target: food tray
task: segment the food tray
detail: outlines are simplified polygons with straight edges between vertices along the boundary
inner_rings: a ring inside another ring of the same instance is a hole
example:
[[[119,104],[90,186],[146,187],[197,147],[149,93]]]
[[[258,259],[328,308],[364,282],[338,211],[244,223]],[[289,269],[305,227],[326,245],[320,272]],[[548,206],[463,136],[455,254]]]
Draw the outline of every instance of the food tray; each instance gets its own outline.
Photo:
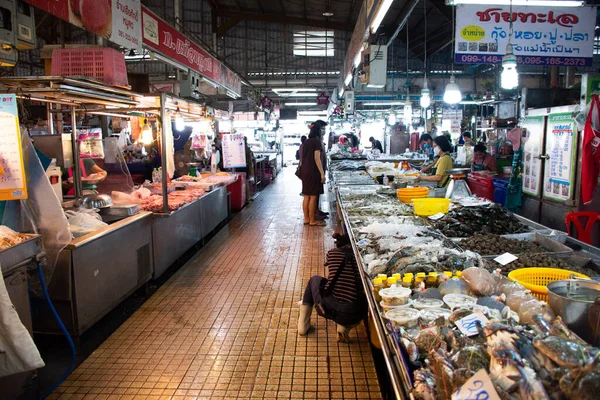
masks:
[[[4,250],[0,251],[0,265],[3,273],[7,273],[15,266],[33,257],[42,251],[42,247],[41,236],[32,234],[31,235],[27,234],[30,238],[16,245]]]

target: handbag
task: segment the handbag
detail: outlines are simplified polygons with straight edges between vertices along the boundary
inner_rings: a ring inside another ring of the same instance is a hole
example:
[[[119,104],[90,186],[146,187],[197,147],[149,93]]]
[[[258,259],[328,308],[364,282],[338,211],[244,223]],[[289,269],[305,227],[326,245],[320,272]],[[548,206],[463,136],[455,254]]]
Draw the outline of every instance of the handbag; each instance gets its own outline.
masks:
[[[295,175],[299,178],[301,178],[301,166],[299,165],[296,170],[295,173]]]
[[[358,271],[354,269],[355,288],[357,289],[357,299],[351,302],[342,302],[336,299],[333,294],[333,290],[344,268],[347,267],[347,261],[349,256],[347,251],[345,256],[329,286],[325,290],[326,280],[321,290],[321,302],[315,304],[315,308],[318,315],[344,326],[352,325],[357,323],[364,319],[367,314],[367,303],[365,295],[360,289],[362,286],[361,281],[358,275]]]

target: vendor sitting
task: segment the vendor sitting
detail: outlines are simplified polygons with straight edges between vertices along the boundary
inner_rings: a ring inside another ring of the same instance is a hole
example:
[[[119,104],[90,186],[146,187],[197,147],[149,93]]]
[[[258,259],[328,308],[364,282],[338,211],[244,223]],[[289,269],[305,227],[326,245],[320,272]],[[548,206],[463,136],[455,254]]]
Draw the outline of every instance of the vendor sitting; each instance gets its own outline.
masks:
[[[83,190],[96,189],[96,184],[105,180],[107,176],[107,172],[98,166],[93,159],[80,159],[80,166],[82,177]],[[67,195],[74,195],[74,185],[73,180],[74,172],[72,167],[67,169],[63,169],[63,175],[62,180],[63,192]]]
[[[437,187],[439,188],[446,187],[450,181],[450,178],[446,171],[453,168],[453,161],[450,155],[452,147],[446,136],[439,136],[434,139],[434,155],[440,157],[435,165],[436,171],[434,175],[430,176],[421,174],[418,179],[425,181],[437,182]]]
[[[420,147],[429,158],[432,162],[423,166],[421,170],[424,173],[432,169],[435,165],[439,157],[433,157],[433,140],[430,134],[424,134],[420,136],[419,145]]]
[[[382,144],[378,139],[377,141],[374,137],[370,137],[369,140],[372,146],[372,151],[377,150],[381,153],[383,153],[383,149]]]
[[[495,158],[491,154],[487,153],[486,148],[483,144],[477,144],[474,148],[474,154],[471,167],[471,172],[484,171],[490,171],[494,172],[497,170]]]
[[[337,337],[339,342],[349,342],[349,331],[367,316],[367,304],[356,260],[347,234],[334,233],[333,237],[336,242],[336,247],[327,253],[326,266],[328,270],[328,277],[316,276],[311,277],[305,290],[303,299],[300,304],[300,312],[298,324],[299,335],[304,336],[311,330],[310,319],[314,307],[319,315],[337,323]]]

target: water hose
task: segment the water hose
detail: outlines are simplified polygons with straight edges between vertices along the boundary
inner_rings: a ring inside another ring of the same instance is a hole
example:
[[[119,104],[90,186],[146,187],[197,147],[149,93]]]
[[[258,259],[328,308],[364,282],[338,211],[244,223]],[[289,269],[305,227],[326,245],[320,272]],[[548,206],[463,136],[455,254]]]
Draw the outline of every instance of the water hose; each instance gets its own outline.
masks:
[[[54,307],[49,295],[47,289],[43,275],[41,264],[37,263],[37,269],[43,294],[47,301],[50,309],[61,330],[65,336],[67,340],[70,347],[72,356],[69,364],[66,370],[60,378],[45,394],[41,396],[41,399],[44,399],[50,395],[66,378],[69,374],[73,368],[76,360],[76,351],[74,343],[72,339]]]

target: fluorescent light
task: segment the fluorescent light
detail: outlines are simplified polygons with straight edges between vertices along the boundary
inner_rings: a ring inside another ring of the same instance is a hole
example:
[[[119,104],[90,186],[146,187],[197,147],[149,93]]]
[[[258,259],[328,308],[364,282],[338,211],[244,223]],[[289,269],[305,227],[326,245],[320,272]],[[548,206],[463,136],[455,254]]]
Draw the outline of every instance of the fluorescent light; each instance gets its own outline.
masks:
[[[360,64],[362,60],[362,47],[359,52],[356,55],[353,64],[353,65],[356,69]]]
[[[406,104],[402,101],[383,101],[379,102],[375,101],[376,102],[367,102],[363,103],[363,106],[379,106],[388,105],[392,106],[397,105],[402,105]]]
[[[383,84],[367,84],[367,87],[370,88],[383,88],[387,85]]]
[[[315,102],[298,102],[294,103],[285,103],[286,108],[287,107],[292,106],[315,106],[318,104]]]
[[[509,41],[506,50],[506,55],[502,59],[502,65],[503,69],[501,73],[501,86],[503,89],[510,90],[514,89],[518,87],[518,82],[517,59],[513,52],[512,46]]]
[[[388,123],[390,126],[394,126],[396,123],[396,116],[394,112],[391,112],[388,119]]]
[[[374,33],[377,31],[383,19],[387,13],[390,7],[393,2],[393,0],[383,0],[383,2],[379,9],[378,9],[377,13],[375,17],[371,23],[371,32]]]
[[[557,7],[580,7],[585,5],[585,1],[575,0],[550,0],[552,1],[544,0],[512,0],[512,6],[537,6],[550,7],[548,6]],[[446,5],[450,6],[463,4],[470,5],[504,5],[508,6],[511,4],[511,0],[446,0]]]
[[[279,93],[277,92],[275,93],[281,97],[289,98],[292,97],[316,97],[316,93],[312,92],[301,92],[283,93]]]
[[[233,99],[237,99],[239,96],[235,93],[229,90],[227,90],[227,96]]]
[[[185,128],[185,123],[182,115],[179,108],[177,108],[177,110],[174,115],[175,126],[175,130],[178,131],[183,131]]]
[[[313,88],[299,87],[292,87],[290,88],[272,88],[271,90],[275,92],[315,92],[318,90]]]
[[[429,107],[431,103],[431,99],[429,90],[425,87],[421,92],[420,105],[422,108],[427,108]]]
[[[353,79],[353,75],[352,72],[349,72],[345,79],[344,84],[345,82],[345,86],[348,86],[352,80]]]
[[[339,92],[339,93],[338,97],[341,98],[342,98],[345,92],[345,90],[343,87]]]

